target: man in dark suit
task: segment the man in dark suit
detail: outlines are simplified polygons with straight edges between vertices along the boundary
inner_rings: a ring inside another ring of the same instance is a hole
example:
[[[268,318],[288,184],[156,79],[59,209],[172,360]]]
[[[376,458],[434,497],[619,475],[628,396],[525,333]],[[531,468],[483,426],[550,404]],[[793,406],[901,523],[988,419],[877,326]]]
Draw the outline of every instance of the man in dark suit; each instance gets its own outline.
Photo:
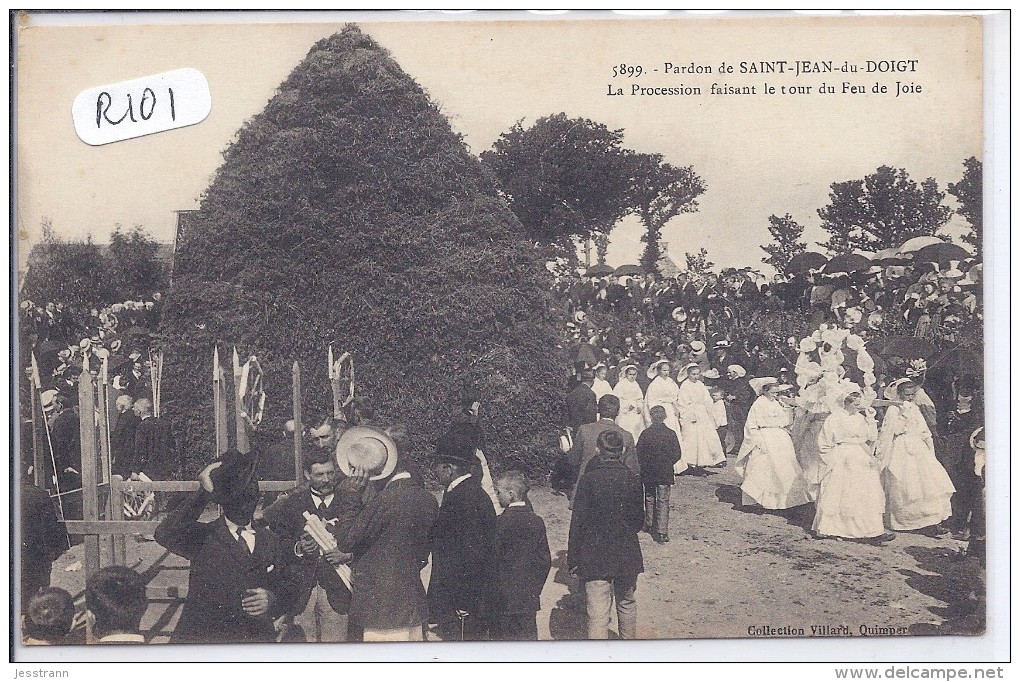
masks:
[[[420,572],[427,563],[430,550],[430,535],[438,514],[438,505],[434,497],[413,479],[406,465],[407,450],[398,450],[397,444],[405,439],[395,440],[384,434],[376,434],[374,438],[385,447],[387,462],[374,477],[378,492],[365,503],[362,491],[370,476],[369,467],[351,461],[351,473],[338,489],[343,505],[342,519],[348,519],[338,535],[338,548],[355,556],[352,563],[354,591],[350,608],[351,629],[362,632],[363,641],[422,641],[428,616],[428,603]],[[349,457],[358,455],[360,451],[346,446],[343,453]],[[393,426],[390,431],[403,432],[403,427]]]
[[[50,585],[52,562],[68,549],[67,538],[64,530],[57,518],[52,500],[45,491],[23,480],[20,489],[20,523],[22,612],[26,613],[29,599],[41,589]]]
[[[259,496],[255,475],[255,456],[231,450],[223,454],[220,460],[206,467],[199,476],[200,488],[173,510],[154,532],[156,543],[191,561],[187,597],[180,620],[171,639],[171,643],[228,643],[273,642],[277,637],[276,619],[292,610],[296,591],[289,565],[294,559],[293,546],[287,546],[272,529],[252,526],[252,520]],[[199,522],[199,517],[211,501],[222,507],[222,515],[212,522]]]
[[[50,439],[59,493],[65,493],[80,489],[82,484],[81,471],[80,418],[76,408],[69,407],[67,397],[57,394],[51,401],[50,422]],[[64,519],[82,519],[82,496],[80,491],[61,496],[61,502]]]
[[[595,422],[598,417],[597,402],[595,394],[592,389],[594,381],[594,370],[587,368],[579,373],[580,383],[566,396],[566,425],[575,431],[583,424]]]
[[[437,443],[435,473],[445,490],[437,519],[431,533],[432,572],[428,591],[430,622],[438,623],[440,636],[447,641],[486,640],[489,635],[495,584],[495,536],[496,514],[489,496],[482,490],[479,479],[469,473],[475,461],[469,446],[461,442],[442,439]]]
[[[673,466],[679,461],[681,454],[679,439],[676,433],[665,425],[666,413],[664,406],[656,405],[649,410],[652,424],[641,433],[636,447],[638,460],[640,464],[640,477],[644,492],[644,530],[650,533],[655,541],[660,544],[668,543],[670,492],[675,479]]]
[[[624,441],[616,431],[605,431],[598,440],[599,455],[581,478],[574,501],[569,533],[567,563],[569,571],[584,581],[589,639],[607,639],[612,605],[615,599],[621,639],[636,639],[637,608],[634,595],[638,576],[643,570],[643,562],[638,536],[644,521],[641,480],[622,463]]]
[[[169,422],[165,419],[153,416],[152,400],[146,398],[139,398],[134,402],[133,411],[140,421],[135,430],[135,464],[139,472],[143,472],[152,479],[168,478],[173,463],[176,447]]]
[[[348,612],[351,600],[351,592],[337,573],[336,566],[348,563],[352,556],[337,549],[323,551],[312,537],[305,532],[305,513],[317,515],[328,529],[337,534],[341,504],[339,496],[335,494],[336,468],[332,453],[313,448],[304,455],[303,474],[310,487],[292,493],[264,511],[264,518],[269,527],[279,535],[299,560],[292,569],[298,593],[293,621],[303,629],[309,642],[341,642],[347,640]]]
[[[544,521],[527,504],[528,485],[521,472],[511,471],[498,476],[495,484],[497,495],[504,511],[496,520],[497,589],[493,625],[494,638],[506,641],[538,640],[536,615],[540,607],[540,597],[551,567],[551,557]]]
[[[116,401],[116,419],[110,434],[113,473],[119,474],[126,479],[140,471],[137,464],[135,445],[135,435],[140,419],[133,411],[133,398],[129,395],[125,394],[118,397]]]
[[[597,453],[597,442],[600,435],[607,431],[615,431],[620,435],[624,443],[624,449],[622,460],[636,475],[640,474],[640,467],[636,453],[633,437],[630,433],[616,424],[615,420],[619,413],[620,407],[619,397],[608,393],[599,400],[598,408],[601,419],[592,423],[582,425],[575,435],[572,449],[567,453],[575,476],[574,492],[576,495],[577,483]]]

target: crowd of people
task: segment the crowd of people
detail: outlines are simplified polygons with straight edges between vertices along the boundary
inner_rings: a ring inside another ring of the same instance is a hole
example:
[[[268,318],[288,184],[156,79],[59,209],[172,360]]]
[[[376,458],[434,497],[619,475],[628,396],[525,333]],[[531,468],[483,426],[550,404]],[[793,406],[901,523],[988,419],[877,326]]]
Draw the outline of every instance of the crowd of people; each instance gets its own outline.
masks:
[[[955,341],[961,325],[981,317],[980,287],[954,263],[951,268],[799,276],[760,287],[746,270],[664,282],[654,277],[560,282],[557,287],[571,318],[565,334],[573,342],[559,459],[549,481],[571,511],[565,566],[584,592],[589,639],[607,639],[615,606],[620,637],[637,637],[637,578],[644,570],[640,533],[663,545],[670,542],[670,497],[678,478],[732,466],[740,479],[741,509],[790,510],[816,538],[886,544],[900,531],[967,540],[973,553],[983,554],[984,442],[980,375],[971,367],[951,367],[932,379],[925,358],[902,347],[878,353],[887,324],[933,346]],[[411,452],[411,437],[401,425],[378,423],[366,401],[346,419],[327,417],[311,429],[301,465],[304,484],[277,498],[259,495],[257,480],[292,478],[294,424],[286,425],[282,440],[262,453],[228,451],[198,476],[199,488],[162,517],[154,541],[191,562],[188,596],[171,641],[180,643],[519,640],[537,639],[540,598],[553,564],[545,524],[529,502],[527,478],[518,471],[489,471],[478,395],[467,393],[429,456],[442,492],[437,502]],[[153,476],[175,447],[170,429],[155,416],[143,357],[129,355],[115,374],[119,396],[111,433],[114,472],[126,477]],[[49,584],[49,564],[63,549],[48,518],[46,492],[33,496],[27,484],[22,493],[23,549],[23,611],[25,642],[58,642],[68,618],[67,599]],[[99,641],[143,641],[137,573],[115,566],[91,577],[86,602]],[[81,466],[73,392],[58,385],[74,375],[71,350],[47,371],[57,385],[42,392],[53,448],[53,477],[64,491],[73,490]],[[797,323],[778,329],[760,328],[762,310]],[[215,521],[200,520],[211,505],[220,511]]]

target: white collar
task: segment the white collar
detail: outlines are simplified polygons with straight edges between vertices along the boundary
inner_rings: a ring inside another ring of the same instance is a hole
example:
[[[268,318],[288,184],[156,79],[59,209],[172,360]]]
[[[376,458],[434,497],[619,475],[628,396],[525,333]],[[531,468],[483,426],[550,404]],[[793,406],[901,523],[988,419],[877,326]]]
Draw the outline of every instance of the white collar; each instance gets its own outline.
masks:
[[[225,516],[223,517],[228,529],[233,536],[237,537],[240,532],[248,532],[255,533],[251,523],[242,527],[235,523]]]
[[[390,482],[407,479],[411,478],[410,472],[403,471],[393,475],[389,480],[387,486]]]
[[[471,476],[471,474],[465,474],[453,480],[449,485],[446,491],[450,492],[462,482]]]
[[[320,502],[326,506],[329,506],[334,498],[335,493],[332,492],[325,495],[321,495],[317,493],[313,490],[310,490],[311,496],[317,507],[320,503]]]
[[[101,637],[98,641],[101,643],[105,642],[110,643],[118,642],[127,643],[146,643],[143,635],[136,633],[114,633]]]
[[[509,504],[506,508],[517,507],[525,507],[527,506],[525,502],[523,501],[517,501]]]

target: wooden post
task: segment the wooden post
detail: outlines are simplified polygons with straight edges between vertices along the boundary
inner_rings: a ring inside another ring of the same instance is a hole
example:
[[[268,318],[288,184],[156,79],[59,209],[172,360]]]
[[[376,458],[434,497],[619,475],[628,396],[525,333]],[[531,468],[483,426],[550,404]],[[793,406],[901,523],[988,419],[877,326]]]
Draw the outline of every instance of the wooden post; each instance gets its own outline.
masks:
[[[40,417],[44,420],[45,416],[41,408],[41,398],[39,394],[40,382],[37,360],[34,351],[31,355],[31,367],[32,375],[30,381],[31,409],[32,421],[33,474],[35,487],[45,489],[49,487],[45,477],[45,464],[39,436]]]
[[[295,360],[292,367],[292,389],[294,432],[294,452],[295,474],[295,482],[299,484],[302,480],[303,467],[302,456],[302,436],[303,432],[302,417],[301,392],[301,372],[299,362]]]
[[[111,477],[110,496],[110,510],[109,519],[113,521],[124,521],[123,506],[124,502],[123,495],[123,478],[119,475],[115,474]],[[126,540],[124,534],[116,534],[112,536],[112,563],[115,565],[126,565]]]
[[[218,346],[214,348],[213,365],[213,405],[214,413],[216,453],[217,458],[228,449],[229,445],[228,441],[227,418],[225,376],[219,361]]]
[[[98,418],[99,456],[97,475],[101,483],[108,484],[112,482],[112,459],[110,433],[110,421],[109,400],[107,376],[108,359],[104,359],[96,386],[96,410]],[[115,563],[114,537],[110,536],[99,536],[102,554],[108,561],[107,565]],[[101,497],[103,518],[110,520],[112,511],[112,492],[111,487],[105,487],[105,494]]]
[[[83,521],[99,521],[99,514],[95,411],[95,399],[93,381],[91,374],[86,367],[79,376],[79,413],[82,475]],[[100,559],[99,536],[95,534],[84,534],[85,581],[100,569]],[[93,637],[91,627],[87,627],[86,636],[87,642],[91,642]]]
[[[241,382],[242,372],[236,347],[234,347],[233,352],[234,401],[235,410],[236,440],[236,447],[238,452],[242,453],[246,453],[251,451],[247,430],[247,421],[244,412],[243,402],[241,394]]]

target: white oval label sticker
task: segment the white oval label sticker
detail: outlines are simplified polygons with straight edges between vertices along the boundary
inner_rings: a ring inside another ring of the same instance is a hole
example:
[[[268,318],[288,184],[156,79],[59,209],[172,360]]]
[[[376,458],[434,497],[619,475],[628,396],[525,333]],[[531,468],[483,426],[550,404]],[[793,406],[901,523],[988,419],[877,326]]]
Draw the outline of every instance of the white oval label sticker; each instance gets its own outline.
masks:
[[[207,79],[198,69],[187,68],[88,89],[82,92],[75,98],[72,107],[73,122],[79,138],[89,145],[100,145],[193,125],[205,119],[211,111],[211,96]]]

